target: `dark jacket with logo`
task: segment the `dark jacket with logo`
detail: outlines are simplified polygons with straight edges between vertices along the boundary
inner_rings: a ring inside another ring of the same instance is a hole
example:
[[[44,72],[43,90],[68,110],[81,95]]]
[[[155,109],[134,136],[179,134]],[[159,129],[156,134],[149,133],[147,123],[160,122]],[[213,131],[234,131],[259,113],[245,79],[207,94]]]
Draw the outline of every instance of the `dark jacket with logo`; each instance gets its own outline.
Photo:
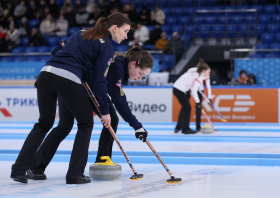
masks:
[[[106,78],[110,64],[114,54],[114,48],[112,42],[112,38],[111,33],[108,37],[94,41],[90,40],[82,40],[82,31],[78,31],[65,41],[65,45],[61,47],[60,43],[52,53],[50,58],[45,65],[49,65],[67,70],[74,74],[81,79],[82,83],[83,82],[89,81],[88,83],[95,95],[98,100],[100,106],[101,114],[105,115],[109,114],[109,104],[107,100],[107,83]],[[89,79],[92,78],[90,82]]]

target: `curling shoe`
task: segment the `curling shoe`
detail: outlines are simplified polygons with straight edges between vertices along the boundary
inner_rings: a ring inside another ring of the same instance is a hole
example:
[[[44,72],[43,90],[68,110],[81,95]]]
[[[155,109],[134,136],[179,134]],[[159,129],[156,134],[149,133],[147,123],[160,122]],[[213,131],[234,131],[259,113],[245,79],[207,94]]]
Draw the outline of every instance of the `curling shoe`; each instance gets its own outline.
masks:
[[[47,178],[45,174],[43,173],[39,173],[35,171],[33,171],[29,169],[27,172],[27,177],[28,179],[37,180],[46,180]]]
[[[193,129],[186,129],[188,130],[183,130],[182,133],[185,134],[194,134],[198,132],[196,131],[191,130]]]
[[[23,183],[28,183],[28,179],[27,179],[26,175],[17,175],[11,174],[11,176],[10,177],[15,181]]]
[[[174,133],[178,133],[181,129],[179,128],[175,128],[174,131]]]
[[[70,181],[66,181],[66,184],[82,184],[91,183],[91,178],[89,176],[85,176],[84,174],[78,178],[75,182]]]

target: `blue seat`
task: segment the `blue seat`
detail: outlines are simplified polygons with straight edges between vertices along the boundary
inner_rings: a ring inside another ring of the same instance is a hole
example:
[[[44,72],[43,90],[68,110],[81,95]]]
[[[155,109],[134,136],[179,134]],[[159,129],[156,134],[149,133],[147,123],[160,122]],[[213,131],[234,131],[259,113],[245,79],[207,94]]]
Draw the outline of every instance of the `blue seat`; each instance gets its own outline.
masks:
[[[216,24],[217,18],[216,16],[209,16],[204,18],[205,24],[211,24],[209,25]]]
[[[270,49],[275,49],[280,50],[280,43],[273,43],[270,45]],[[280,51],[276,52],[273,53],[279,55],[280,55]]]
[[[15,47],[17,48],[12,49],[11,53],[22,53],[24,51],[24,47],[20,46],[19,47]]]
[[[116,46],[116,51],[126,51],[130,48],[126,45],[120,45]]]
[[[227,35],[229,38],[233,38],[237,36],[237,32],[238,26],[236,25],[229,25],[226,27]]]
[[[162,24],[161,29],[168,34],[170,33],[171,27],[172,26],[167,25],[163,25]]]
[[[268,53],[264,55],[264,58],[278,58],[279,57],[278,54],[272,53]]]
[[[249,58],[256,59],[264,58],[263,57],[263,55],[261,54],[253,54],[249,55]]]
[[[39,60],[39,57],[37,56],[27,56],[26,59],[26,61],[30,62],[34,62]]]
[[[169,25],[176,25],[178,20],[178,17],[176,16],[170,16],[166,18],[166,24]]]
[[[49,48],[51,53],[56,47],[57,46],[55,46],[50,46]]]
[[[247,11],[245,12],[241,10],[245,10],[249,9],[249,6],[247,5],[240,5],[242,6],[237,6],[237,10],[240,11],[236,13],[236,14],[244,16],[247,14]]]
[[[245,18],[241,15],[233,15],[231,18],[232,25],[233,24],[242,24],[244,19]]]
[[[167,7],[168,5],[168,0],[159,0],[158,3],[159,6],[162,7]],[[131,1],[130,0],[130,2],[131,2]]]
[[[150,32],[155,29],[155,26],[153,25],[147,25],[149,26],[145,26],[148,28],[149,32]]]
[[[230,17],[229,16],[225,17],[227,16],[219,16],[218,20],[219,24],[223,24],[230,23]]]
[[[200,26],[198,26],[199,37],[203,38],[207,38],[210,37],[210,31],[211,33],[210,28],[210,26],[202,25]]]
[[[195,16],[197,17],[193,17],[193,23],[197,25],[203,24],[204,18],[203,16]]]
[[[270,44],[274,42],[275,34],[273,33],[264,33],[261,35],[261,39],[263,43],[267,43]]]
[[[237,9],[236,6],[225,6],[225,10],[229,10],[227,11],[232,10],[236,10]],[[235,15],[235,12],[229,12],[227,13],[228,15],[229,16]]]
[[[77,27],[72,27],[68,29],[68,35],[70,36],[76,32],[82,29],[83,28]]]
[[[37,52],[50,52],[50,47],[48,46],[40,46],[37,48]]]
[[[63,36],[59,38],[61,39],[59,40],[63,40],[63,41],[69,38],[69,36]]]
[[[27,46],[26,48],[25,46],[24,52],[26,53],[37,52],[37,47],[33,46]]]
[[[174,7],[173,10],[173,15],[176,16],[180,16],[184,15],[184,8],[182,7]]]
[[[144,50],[155,50],[155,45],[143,45],[142,48]]]
[[[180,35],[180,37],[183,42],[184,46],[186,46],[186,47],[190,45],[190,43],[191,37],[188,35]]]
[[[14,57],[13,61],[16,62],[21,62],[25,61],[25,60],[24,56],[14,56]]]
[[[196,5],[199,6],[206,6],[206,0],[198,0],[200,1],[196,1]]]
[[[212,6],[212,10],[215,11],[219,10],[223,10],[225,8],[222,6]],[[223,15],[225,14],[222,12],[212,12],[212,15],[216,16]]]
[[[275,37],[277,43],[280,43],[280,33],[277,33]]]
[[[188,7],[186,8],[185,9],[185,14],[189,16],[193,15],[196,11],[196,7]]]
[[[23,37],[21,40],[21,45],[23,46],[27,46],[29,42],[29,38],[27,37]]]
[[[145,0],[145,2],[146,6],[150,8],[150,7],[153,8],[156,4],[155,0]]]
[[[164,60],[164,69],[170,70],[171,69],[175,66],[175,59],[174,55],[164,55],[163,62]]]
[[[172,38],[173,37],[172,34],[167,34],[167,40],[169,40],[169,42]]]
[[[217,4],[217,0],[208,0],[208,6],[213,6]]]
[[[213,26],[212,27],[212,36],[215,38],[220,38],[224,36],[224,34],[225,26],[223,25],[215,25]]]
[[[188,16],[182,16],[180,17],[179,18],[178,23],[181,25],[185,25],[188,21],[190,24],[190,17]]]
[[[261,14],[259,17],[259,23],[266,24],[270,23],[271,19],[271,15],[267,14]]]
[[[254,9],[256,9],[259,16],[260,13],[261,15],[263,11],[263,6],[261,5],[253,5],[249,8]]]
[[[272,18],[273,23],[277,23],[280,24],[280,14],[274,14]]]
[[[186,33],[191,36],[191,39],[194,35],[195,29],[193,25],[188,25],[184,28],[186,28]]]
[[[1,58],[1,62],[12,62],[13,61],[13,57],[11,56],[7,56],[9,57],[3,57]]]
[[[265,5],[264,8],[264,13],[267,14],[274,14],[276,11],[276,5],[271,4],[269,5]]]
[[[57,46],[59,44],[60,38],[56,36],[50,36],[52,37],[47,37],[47,42],[49,46]]]
[[[260,43],[256,45],[256,49],[258,50],[261,49],[269,49],[269,46],[271,45],[264,43]],[[263,55],[267,53],[267,51],[259,51],[261,52],[256,52],[256,54],[259,54]]]
[[[38,57],[40,58],[38,60],[43,62],[47,62],[50,57],[51,56],[43,55]]]
[[[267,28],[268,33],[275,33],[279,32],[280,26],[279,24],[269,24],[268,23]]]
[[[170,0],[169,2],[169,6],[174,7],[179,7],[180,5],[180,0]]]
[[[238,31],[239,29],[239,35],[241,35],[243,37],[248,37],[250,34],[251,28],[252,27],[246,24],[242,24],[244,25],[239,25]]]
[[[165,13],[166,17],[166,18],[170,16],[171,14],[171,8],[169,7],[164,7],[160,9]]]
[[[173,25],[171,28],[171,32],[178,32],[179,34],[182,33],[183,29],[181,25]]]
[[[141,0],[133,0],[134,7],[139,7],[139,8],[143,6],[143,1]]]
[[[261,38],[261,36],[265,31],[266,29],[266,25],[264,24],[259,24],[256,26],[257,32],[258,39],[259,38]],[[253,35],[255,36],[254,32]],[[255,27],[254,25],[253,27]]]
[[[244,19],[246,23],[256,23],[256,20],[257,16],[253,15],[246,15]]]
[[[184,7],[194,6],[193,5],[193,0],[182,0],[182,3]]]
[[[39,26],[40,22],[40,20],[38,19],[31,19],[27,21],[29,22],[28,23],[31,30],[34,26]]]

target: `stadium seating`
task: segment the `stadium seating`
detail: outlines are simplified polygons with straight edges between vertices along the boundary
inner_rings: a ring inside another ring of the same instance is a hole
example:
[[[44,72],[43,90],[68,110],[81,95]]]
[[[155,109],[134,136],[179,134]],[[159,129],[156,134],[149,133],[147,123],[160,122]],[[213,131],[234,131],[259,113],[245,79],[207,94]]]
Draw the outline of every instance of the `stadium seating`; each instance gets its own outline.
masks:
[[[165,13],[166,17],[166,20],[170,15],[171,17],[171,8],[169,7],[162,7],[161,10]]]
[[[144,50],[155,50],[155,45],[143,45],[142,48]]]
[[[269,49],[270,47],[269,46],[271,45],[264,43],[260,43],[256,45],[256,49],[259,49],[257,50],[262,49]],[[258,52],[255,54],[258,54],[263,55],[267,53],[268,52]]]
[[[207,38],[210,37],[210,26],[202,25],[198,27],[199,37],[203,38]]]
[[[21,40],[21,45],[23,46],[27,46],[29,42],[29,38],[27,37],[23,37]]]
[[[250,15],[246,15],[244,18],[245,22],[248,23],[256,23],[256,18],[258,17],[253,14],[248,14]]]
[[[116,51],[126,51],[130,48],[126,45],[117,45],[116,47]]]
[[[15,48],[10,52],[13,53],[23,53],[24,49],[24,47],[20,46]]]
[[[184,7],[194,6],[193,5],[193,0],[182,0],[182,3]]]
[[[275,34],[273,33],[263,33],[261,37],[262,43],[266,43],[270,44],[274,42]]]
[[[37,52],[50,52],[50,47],[48,46],[40,46],[37,48]]]
[[[180,25],[184,25],[188,22],[190,22],[190,17],[188,16],[181,16],[180,18],[179,16],[178,23]]]
[[[213,6],[212,9],[213,11],[222,10],[225,8],[222,6]],[[225,14],[222,12],[212,12],[212,15],[216,16],[223,15]]]
[[[250,57],[248,58],[256,59],[263,58],[263,55],[261,54],[252,54],[248,56]]]
[[[25,46],[24,52],[26,53],[37,52],[37,47],[33,46],[27,46],[26,48]]]
[[[226,27],[227,35],[230,39],[231,38],[237,37],[237,32],[238,26],[234,25],[229,25]]]
[[[249,36],[250,34],[251,27],[246,24],[242,25],[239,25],[238,29],[241,36],[245,38]]]
[[[280,25],[278,24],[269,24],[268,23],[267,28],[268,33],[275,33],[279,32]]]
[[[273,43],[270,45],[270,49],[275,49],[280,50],[280,43]],[[274,52],[275,54],[280,55],[280,51],[276,52]]]
[[[1,62],[12,62],[13,61],[13,57],[11,56],[7,56],[9,57],[3,57],[1,58]]]
[[[162,65],[164,65],[164,69],[165,69],[169,70],[173,68],[175,64],[175,59],[174,55],[164,55],[163,62],[164,60],[164,64]]]
[[[245,18],[241,15],[233,15],[231,18],[232,25],[233,24],[242,24],[244,19]]]
[[[264,13],[267,14],[274,14],[276,11],[276,5],[271,5],[273,4],[269,5],[265,5],[264,8]]]
[[[225,6],[225,8],[224,9],[229,11],[232,10],[237,10],[236,6]],[[227,15],[230,16],[235,15],[235,12],[228,12]]]
[[[183,16],[184,14],[184,8],[182,7],[174,7],[173,10],[173,16]]]
[[[166,20],[166,24],[169,25],[173,25],[177,24],[178,18],[177,16],[169,16]]]
[[[180,5],[180,0],[172,0],[170,1],[169,2],[169,6],[174,7],[179,7]]]
[[[254,9],[256,9],[258,14],[262,14],[263,10],[263,6],[261,5],[253,5],[249,8]]]
[[[13,60],[15,62],[20,62],[25,61],[25,60],[24,56],[15,56]]]
[[[82,29],[83,28],[77,27],[72,27],[68,29],[68,35],[70,36],[76,32]]]
[[[273,23],[280,24],[280,14],[274,14],[272,18]]]
[[[38,19],[31,19],[27,21],[29,22],[28,23],[31,30],[34,26],[36,26],[34,27],[39,26],[40,22],[40,20]]]
[[[196,7],[188,7],[186,8],[185,9],[185,14],[189,16],[192,16],[196,11]]]
[[[259,22],[263,24],[267,24],[270,23],[271,19],[271,15],[267,14],[261,14],[259,17]]]
[[[228,23],[229,25],[230,21],[230,17],[228,16],[220,15],[222,16],[219,16],[218,20],[219,24],[224,24]]]
[[[39,57],[37,56],[27,56],[26,59],[26,61],[30,62],[34,62],[39,60]]]
[[[169,34],[171,30],[171,26],[167,25],[162,25],[161,28],[162,30],[168,34]]]
[[[171,28],[171,32],[178,32],[179,34],[183,32],[183,29],[181,25],[173,25]]]
[[[280,33],[277,33],[275,37],[276,43],[280,43]]]
[[[214,25],[216,26],[212,26],[212,36],[215,38],[222,38],[224,35],[225,26],[223,25]]]
[[[209,16],[204,18],[205,24],[210,24],[211,25],[216,24],[217,18],[216,16]]]

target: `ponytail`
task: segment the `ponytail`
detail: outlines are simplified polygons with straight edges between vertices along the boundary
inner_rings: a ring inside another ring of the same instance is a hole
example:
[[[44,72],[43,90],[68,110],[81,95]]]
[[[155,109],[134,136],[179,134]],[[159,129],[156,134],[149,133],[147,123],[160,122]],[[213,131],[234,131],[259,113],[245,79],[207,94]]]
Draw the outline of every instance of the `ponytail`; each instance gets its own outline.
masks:
[[[83,39],[92,40],[94,41],[98,39],[104,38],[109,36],[109,28],[114,25],[117,25],[118,28],[126,24],[130,25],[131,23],[129,19],[123,14],[119,12],[115,12],[107,17],[102,17],[98,19],[94,27],[84,29],[82,36]]]
[[[207,70],[210,69],[209,65],[207,63],[206,64],[202,58],[200,58],[198,63],[196,67],[197,67],[197,71],[199,74],[200,75],[201,74],[203,70]]]

